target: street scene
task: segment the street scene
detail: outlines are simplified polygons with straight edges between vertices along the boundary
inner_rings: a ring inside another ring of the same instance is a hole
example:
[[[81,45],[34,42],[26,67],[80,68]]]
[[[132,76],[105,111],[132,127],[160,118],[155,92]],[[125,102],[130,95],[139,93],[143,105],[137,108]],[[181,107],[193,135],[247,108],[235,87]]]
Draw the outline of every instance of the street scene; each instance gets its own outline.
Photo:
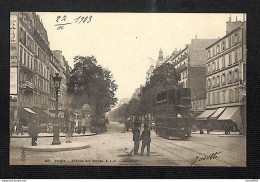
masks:
[[[246,14],[180,14],[168,13],[162,14],[100,13],[10,12],[10,165],[125,166],[205,166],[246,167],[247,152],[246,147],[246,64],[247,60],[246,37]]]
[[[225,135],[224,132],[217,132],[207,135],[201,135],[197,132],[192,134],[192,137],[188,140],[166,140],[156,135],[154,131],[151,132],[151,150],[150,157],[137,155],[129,155],[133,146],[133,142],[128,138],[132,138],[132,132],[122,132],[124,128],[124,125],[117,122],[111,122],[108,127],[108,131],[100,135],[73,137],[72,144],[78,142],[89,145],[89,148],[78,150],[53,152],[29,151],[25,151],[25,156],[23,161],[21,157],[22,153],[20,147],[30,144],[30,138],[11,138],[10,164],[23,165],[35,165],[39,164],[50,165],[89,165],[94,166],[98,165],[107,166],[161,166],[223,166],[227,167],[234,166],[246,166],[246,138],[241,136],[234,132],[232,132],[231,136]],[[52,137],[38,137],[38,145],[50,144],[52,141]],[[202,159],[215,153],[219,153],[215,159],[207,160]],[[65,137],[61,137],[61,142],[65,142]],[[245,150],[240,150],[242,148]]]

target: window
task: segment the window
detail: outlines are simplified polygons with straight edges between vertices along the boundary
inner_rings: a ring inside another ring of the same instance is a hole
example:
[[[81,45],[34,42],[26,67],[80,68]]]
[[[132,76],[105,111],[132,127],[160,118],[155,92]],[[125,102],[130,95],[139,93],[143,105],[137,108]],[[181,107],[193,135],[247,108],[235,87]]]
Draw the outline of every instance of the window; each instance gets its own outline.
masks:
[[[213,83],[212,88],[216,87],[215,86],[215,77],[213,77]]]
[[[220,86],[220,78],[221,77],[217,76],[217,86]]]
[[[225,96],[226,92],[224,89],[222,92],[223,103],[227,103],[226,102]]]
[[[29,57],[30,55],[28,51],[27,58],[27,62],[26,66],[29,67],[30,63],[29,65],[30,59]]]
[[[34,63],[34,70],[37,71],[37,60],[35,58]]]
[[[232,65],[232,57],[230,52],[229,57],[229,66]]]
[[[210,51],[208,51],[208,59],[209,59],[211,55],[210,56]]]
[[[229,49],[231,46],[231,36],[229,39]]]
[[[219,90],[216,94],[216,104],[220,104],[220,93]]]
[[[213,71],[216,71],[216,64],[214,60],[213,63]]]
[[[215,48],[214,47],[212,52],[214,57],[215,55]]]
[[[235,93],[235,102],[238,102],[239,100],[239,93],[238,88],[236,88],[234,89]]]
[[[31,63],[30,68],[33,69],[33,56],[31,56]]]
[[[208,98],[207,96],[208,100],[208,105],[212,104],[211,103],[211,98],[210,100],[211,95],[212,94],[208,93]]]
[[[215,104],[215,92],[213,92],[212,95],[212,104]]]
[[[208,73],[210,73],[210,64],[208,64]]]
[[[223,56],[222,59],[222,68],[225,68],[225,56]]]
[[[217,55],[220,51],[219,45],[217,45],[216,50]]]
[[[237,51],[234,52],[235,62],[236,64],[238,61],[237,52]]]
[[[225,73],[223,73],[222,78],[223,78],[222,81],[222,85],[225,85],[226,83],[226,77]]]
[[[21,45],[20,47],[20,59],[19,57],[20,60],[18,61],[23,62],[22,58],[23,60],[23,49]]]
[[[219,70],[219,59],[218,58],[216,62],[216,66],[217,68],[215,69]]]
[[[238,44],[238,35],[237,32],[234,36],[234,39],[236,40],[234,40],[236,45],[237,42]]]
[[[209,78],[208,80],[208,89],[212,88],[211,87],[211,83]]]
[[[235,82],[239,81],[239,73],[238,69],[235,69],[234,72],[234,80]]]
[[[229,102],[233,102],[233,90],[231,89],[229,89]]]
[[[26,58],[27,54],[26,56],[26,50],[24,50],[24,56],[23,63],[25,66],[26,62]]]
[[[229,84],[232,83],[232,71],[229,71],[228,77],[229,83],[228,81]]]
[[[225,50],[226,48],[226,44],[225,39],[222,43],[222,50]]]

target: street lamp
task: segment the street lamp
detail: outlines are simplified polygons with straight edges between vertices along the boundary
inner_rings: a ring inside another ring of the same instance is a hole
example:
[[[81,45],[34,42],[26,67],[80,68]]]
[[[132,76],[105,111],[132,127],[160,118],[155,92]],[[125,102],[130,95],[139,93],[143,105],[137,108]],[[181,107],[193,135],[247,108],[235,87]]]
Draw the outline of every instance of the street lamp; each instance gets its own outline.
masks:
[[[58,110],[58,93],[60,89],[60,83],[62,78],[59,75],[58,77],[59,73],[58,74],[57,72],[55,77],[52,76],[54,82],[54,86],[56,93],[55,111],[55,119],[53,125],[53,140],[52,145],[58,145],[62,143],[59,140],[59,129],[60,125],[58,115],[59,111]]]

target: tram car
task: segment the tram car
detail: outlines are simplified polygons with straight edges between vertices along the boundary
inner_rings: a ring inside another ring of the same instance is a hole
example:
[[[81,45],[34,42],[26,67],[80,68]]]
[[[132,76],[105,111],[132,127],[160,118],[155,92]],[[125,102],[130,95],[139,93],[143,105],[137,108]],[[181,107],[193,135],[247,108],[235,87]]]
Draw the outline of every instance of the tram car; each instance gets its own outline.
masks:
[[[188,138],[190,136],[192,123],[190,116],[191,102],[190,93],[190,89],[186,88],[177,87],[158,93],[156,96],[156,105],[155,126],[155,130],[158,135],[164,138],[174,138],[176,137],[182,139]]]
[[[91,117],[90,124],[90,131],[93,133],[98,133],[105,132],[107,131],[106,124],[106,120],[105,116],[97,116],[92,118]]]

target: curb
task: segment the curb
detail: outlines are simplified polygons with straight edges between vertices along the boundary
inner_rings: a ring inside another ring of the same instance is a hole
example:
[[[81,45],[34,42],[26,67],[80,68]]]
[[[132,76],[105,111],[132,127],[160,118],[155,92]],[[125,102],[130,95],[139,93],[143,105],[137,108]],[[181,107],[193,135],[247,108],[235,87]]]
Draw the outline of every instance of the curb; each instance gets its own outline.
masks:
[[[19,148],[24,151],[28,151],[41,152],[55,152],[66,151],[79,150],[89,148],[91,147],[89,145],[85,145],[83,146],[74,147],[58,148],[39,148],[23,147]]]
[[[243,135],[232,135],[228,134],[230,135],[218,135],[218,137],[246,137]]]
[[[90,136],[97,135],[97,133],[90,133],[92,134],[82,135],[76,135],[71,137],[77,137]],[[29,136],[10,136],[10,138],[32,138]],[[49,136],[38,136],[38,138],[50,137],[54,137],[51,135],[47,135]],[[61,135],[63,136],[58,136],[61,137],[67,137],[65,136]]]

